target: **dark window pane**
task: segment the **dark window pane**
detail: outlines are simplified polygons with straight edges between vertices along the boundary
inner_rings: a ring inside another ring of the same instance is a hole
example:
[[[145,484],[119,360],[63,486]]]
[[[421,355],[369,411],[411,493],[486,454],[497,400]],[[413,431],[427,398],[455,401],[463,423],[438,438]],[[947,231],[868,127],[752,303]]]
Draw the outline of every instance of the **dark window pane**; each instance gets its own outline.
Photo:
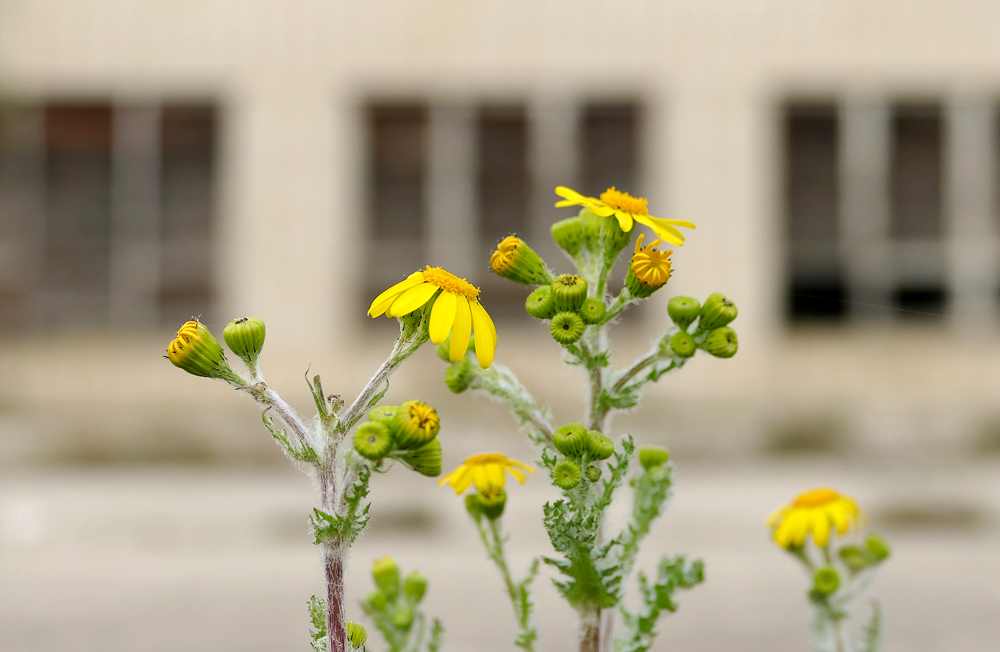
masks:
[[[942,123],[939,106],[908,105],[897,107],[893,121],[893,144],[891,182],[891,236],[902,238],[938,238],[941,234]]]
[[[161,270],[160,315],[165,324],[174,324],[199,315],[209,321],[212,296],[212,257],[211,237],[215,209],[214,180],[216,121],[214,110],[209,106],[167,106],[162,108],[161,137]]]
[[[575,189],[586,195],[597,197],[611,186],[634,195],[640,195],[638,172],[638,145],[639,111],[637,105],[630,103],[615,104],[594,104],[586,106],[582,119],[582,188]]]
[[[418,239],[423,236],[424,208],[424,187],[427,153],[427,110],[421,106],[400,105],[372,107],[369,112],[371,141],[372,209],[372,235],[378,240],[397,240]]]
[[[897,289],[894,293],[894,300],[896,307],[900,308],[899,317],[909,319],[928,318],[932,319],[944,316],[946,301],[946,293],[942,287],[905,287]]]
[[[789,292],[788,303],[790,310],[790,318],[798,322],[821,321],[834,321],[843,319],[847,312],[846,291],[839,279],[831,279],[827,281],[800,281],[792,285]]]
[[[46,140],[47,215],[45,240],[42,318],[45,323],[82,325],[106,322],[109,308],[110,196],[112,111],[109,105],[52,105],[47,108],[45,118]]]
[[[837,123],[835,107],[829,104],[816,105],[792,105],[787,111],[784,127],[785,133],[786,195],[789,235],[794,240],[833,240],[837,235],[838,189],[838,176]]]
[[[490,245],[509,234],[523,231],[527,223],[527,211],[529,192],[527,122],[524,109],[520,107],[490,107],[480,110],[478,128],[479,209],[482,225],[481,232]]]

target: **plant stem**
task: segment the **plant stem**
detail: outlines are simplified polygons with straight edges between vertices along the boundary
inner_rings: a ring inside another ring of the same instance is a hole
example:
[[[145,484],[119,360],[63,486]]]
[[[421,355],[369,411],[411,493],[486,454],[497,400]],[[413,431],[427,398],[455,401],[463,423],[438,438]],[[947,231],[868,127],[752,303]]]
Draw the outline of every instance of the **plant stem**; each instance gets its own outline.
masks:
[[[516,644],[527,652],[533,652],[535,634],[530,625],[530,607],[526,608],[522,600],[521,591],[523,584],[516,583],[513,579],[508,566],[503,548],[504,540],[498,520],[490,520],[483,517],[475,519],[481,539],[488,555],[500,571],[518,624],[519,634]],[[484,520],[489,522],[488,528],[483,525]]]
[[[323,554],[327,591],[327,641],[330,652],[345,652],[347,648],[347,641],[344,608],[344,551],[338,546],[330,544],[323,544]]]
[[[378,399],[376,395],[382,388],[383,384],[399,365],[429,339],[425,330],[419,329],[412,340],[404,340],[401,336],[394,344],[392,351],[389,356],[362,390],[352,404],[340,416],[338,430],[341,436],[349,430]]]

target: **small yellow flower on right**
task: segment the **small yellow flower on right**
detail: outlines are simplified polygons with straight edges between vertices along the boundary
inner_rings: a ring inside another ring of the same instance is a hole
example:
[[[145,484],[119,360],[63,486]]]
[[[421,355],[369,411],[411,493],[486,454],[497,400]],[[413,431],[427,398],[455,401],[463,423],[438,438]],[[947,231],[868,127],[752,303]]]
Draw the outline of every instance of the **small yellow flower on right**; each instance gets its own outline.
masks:
[[[635,221],[650,228],[659,238],[676,246],[682,246],[685,239],[676,226],[694,229],[695,225],[690,221],[652,217],[648,211],[648,200],[640,197],[634,197],[613,187],[609,188],[598,198],[585,196],[565,186],[558,186],[554,191],[564,199],[557,202],[554,207],[583,206],[589,209],[595,214],[602,217],[615,217],[622,232],[629,233],[633,228]]]
[[[802,547],[811,533],[814,545],[820,547],[826,546],[829,540],[831,529],[835,529],[837,534],[842,536],[864,519],[864,515],[851,497],[842,494],[831,488],[818,488],[801,493],[793,502],[780,508],[770,515],[767,521],[775,543],[782,548]]]

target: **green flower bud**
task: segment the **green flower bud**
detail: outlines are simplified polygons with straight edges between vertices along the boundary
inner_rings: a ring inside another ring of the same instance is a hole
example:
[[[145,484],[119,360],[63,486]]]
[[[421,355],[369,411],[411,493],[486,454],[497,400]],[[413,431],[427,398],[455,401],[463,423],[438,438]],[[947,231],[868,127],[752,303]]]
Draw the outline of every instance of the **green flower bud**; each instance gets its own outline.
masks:
[[[630,243],[632,236],[635,231],[634,227],[630,230],[626,232],[621,229],[617,219],[611,217],[600,219],[599,226],[599,237],[609,258],[613,260]]]
[[[240,385],[245,383],[231,368],[220,345],[207,328],[197,320],[187,322],[179,329],[175,338],[167,347],[167,357],[171,363],[193,375],[218,379]]]
[[[386,456],[393,449],[393,442],[388,428],[384,423],[376,421],[369,421],[358,426],[354,439],[354,445],[359,454],[367,459],[375,461],[379,460]]]
[[[397,446],[403,449],[416,449],[428,443],[437,436],[440,426],[439,418],[436,410],[425,403],[417,401],[406,401],[399,409],[390,429]]]
[[[504,511],[507,496],[505,490],[501,487],[488,486],[482,490],[477,494],[480,512],[490,520],[495,520],[501,517]]]
[[[881,562],[888,558],[891,554],[891,549],[887,542],[882,537],[874,533],[868,535],[865,545],[867,549],[875,559],[877,563]]]
[[[688,358],[694,355],[697,349],[697,344],[693,336],[683,331],[675,334],[670,341],[670,347],[673,353],[682,358]]]
[[[386,405],[373,408],[368,415],[369,420],[383,423],[391,427],[390,425],[394,420],[400,408],[399,406],[391,405]]]
[[[386,597],[393,598],[398,594],[400,586],[400,575],[398,567],[394,559],[388,556],[384,556],[373,563],[372,569],[372,573],[375,584]]]
[[[465,495],[465,503],[467,511],[474,520],[476,520],[483,515],[479,497],[480,496],[476,493]]]
[[[592,465],[587,467],[585,475],[589,482],[595,483],[599,481],[602,475],[602,471],[600,467]]]
[[[553,317],[550,323],[550,333],[554,340],[561,344],[566,345],[574,343],[581,338],[585,330],[586,326],[580,316],[575,313],[575,312],[559,312]]]
[[[551,283],[553,277],[541,257],[522,240],[515,235],[511,235],[501,241],[492,254],[490,260],[491,270],[499,276],[524,285],[539,285]]]
[[[866,551],[861,550],[858,546],[849,545],[843,547],[838,551],[838,555],[843,562],[851,571],[855,573],[868,567],[871,555]]]
[[[586,238],[586,232],[584,223],[579,217],[575,217],[562,220],[555,223],[551,226],[551,234],[554,241],[565,251],[571,256],[576,256],[582,248]]]
[[[593,297],[588,297],[582,304],[578,312],[585,324],[596,324],[603,320],[607,312],[604,302],[597,298]]]
[[[604,225],[609,219],[616,222],[618,221],[613,218],[607,218],[599,216],[594,213],[588,208],[583,208],[577,216],[581,223],[583,229],[585,245],[593,252],[599,252],[602,242],[602,229]]]
[[[674,296],[668,303],[668,314],[674,323],[683,330],[687,330],[690,325],[698,318],[701,312],[701,305],[699,301],[691,297],[683,296]]]
[[[224,329],[224,339],[230,350],[244,361],[251,370],[256,370],[258,358],[264,343],[266,330],[264,322],[259,319],[245,317],[231,321]]]
[[[587,451],[588,443],[587,444],[588,436],[586,428],[580,424],[576,423],[570,423],[559,428],[554,432],[552,440],[553,446],[561,453],[569,457],[580,457]]]
[[[665,464],[669,459],[669,452],[666,448],[654,446],[641,446],[639,450],[638,458],[641,465],[647,471]]]
[[[418,571],[413,571],[406,576],[404,583],[404,594],[412,603],[419,603],[425,595],[428,585],[428,581],[426,577]]]
[[[436,477],[441,474],[442,468],[441,444],[439,438],[435,438],[423,446],[414,450],[394,451],[390,456],[406,464],[412,470],[428,477]]]
[[[368,635],[366,630],[361,624],[351,621],[346,621],[345,625],[347,637],[349,641],[354,648],[361,648],[367,640]]]
[[[390,615],[390,621],[395,628],[403,630],[407,630],[411,627],[414,617],[413,609],[407,606],[400,606]]]
[[[552,481],[558,487],[564,490],[568,490],[572,489],[578,485],[582,479],[583,475],[579,465],[568,459],[562,459],[554,467],[552,473]]]
[[[463,357],[462,359],[446,368],[444,376],[444,381],[449,390],[456,394],[460,394],[468,388],[475,377],[472,365],[470,361],[467,357]]]
[[[365,599],[365,601],[372,610],[378,611],[382,611],[386,608],[388,600],[385,594],[379,590],[377,590],[370,593]]]
[[[580,308],[587,297],[587,282],[580,277],[570,274],[564,274],[555,278],[551,284],[552,292],[557,310],[561,312],[565,311],[574,312]]]
[[[450,333],[446,340],[434,348],[439,358],[446,362],[451,363],[450,355],[451,339]],[[470,336],[469,345],[467,353],[475,354],[475,349],[474,336]]]
[[[737,317],[738,311],[734,303],[721,293],[713,293],[706,300],[702,307],[700,317],[699,328],[703,330],[712,330],[727,325]]]
[[[813,577],[814,581],[813,590],[820,595],[825,596],[833,594],[840,587],[840,579],[838,573],[833,568],[825,567],[817,570]]]
[[[540,319],[549,319],[556,314],[555,301],[552,295],[551,286],[546,285],[535,289],[527,298],[525,304],[525,308],[530,316]]]
[[[587,432],[586,443],[587,452],[591,458],[598,460],[604,460],[610,458],[614,452],[615,447],[612,441],[597,430],[591,430]]]
[[[738,339],[735,331],[728,327],[722,327],[712,330],[707,336],[702,345],[705,351],[714,356],[720,358],[729,358],[734,356],[738,350]]]

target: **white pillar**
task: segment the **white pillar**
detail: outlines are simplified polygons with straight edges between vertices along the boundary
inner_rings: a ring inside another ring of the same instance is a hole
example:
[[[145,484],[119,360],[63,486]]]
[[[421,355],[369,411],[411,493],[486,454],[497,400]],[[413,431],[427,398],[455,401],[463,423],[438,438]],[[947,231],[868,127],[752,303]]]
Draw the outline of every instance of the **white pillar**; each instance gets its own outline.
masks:
[[[116,328],[155,327],[159,317],[160,261],[160,227],[161,113],[158,106],[119,106],[114,109],[112,139],[110,295],[110,323]]]
[[[840,215],[842,257],[846,265],[847,293],[851,318],[868,322],[886,322],[892,317],[892,270],[889,234],[890,209],[889,180],[891,144],[891,117],[889,107],[884,103],[873,101],[847,101],[842,108],[840,118]]]
[[[997,299],[1000,264],[995,222],[997,164],[996,160],[997,114],[993,107],[985,102],[954,102],[946,110],[947,129],[945,175],[945,212],[948,259],[947,263],[946,282],[951,301],[950,316],[956,328],[963,330],[994,325],[998,312]]]
[[[427,199],[428,205],[426,234],[428,261],[432,266],[440,266],[464,277],[477,263],[476,257],[478,241],[478,208],[476,200],[477,152],[476,112],[470,105],[438,104],[431,108],[429,127],[429,155],[427,181]]]
[[[559,185],[579,189],[581,152],[580,141],[581,107],[574,97],[568,96],[557,97],[539,96],[533,99],[528,108],[529,148],[529,168],[532,181],[528,228],[525,237],[530,239],[531,246],[547,258],[557,255],[558,248],[551,239],[550,228],[555,221],[576,214],[566,209],[555,209],[554,204],[559,198],[553,191]]]

